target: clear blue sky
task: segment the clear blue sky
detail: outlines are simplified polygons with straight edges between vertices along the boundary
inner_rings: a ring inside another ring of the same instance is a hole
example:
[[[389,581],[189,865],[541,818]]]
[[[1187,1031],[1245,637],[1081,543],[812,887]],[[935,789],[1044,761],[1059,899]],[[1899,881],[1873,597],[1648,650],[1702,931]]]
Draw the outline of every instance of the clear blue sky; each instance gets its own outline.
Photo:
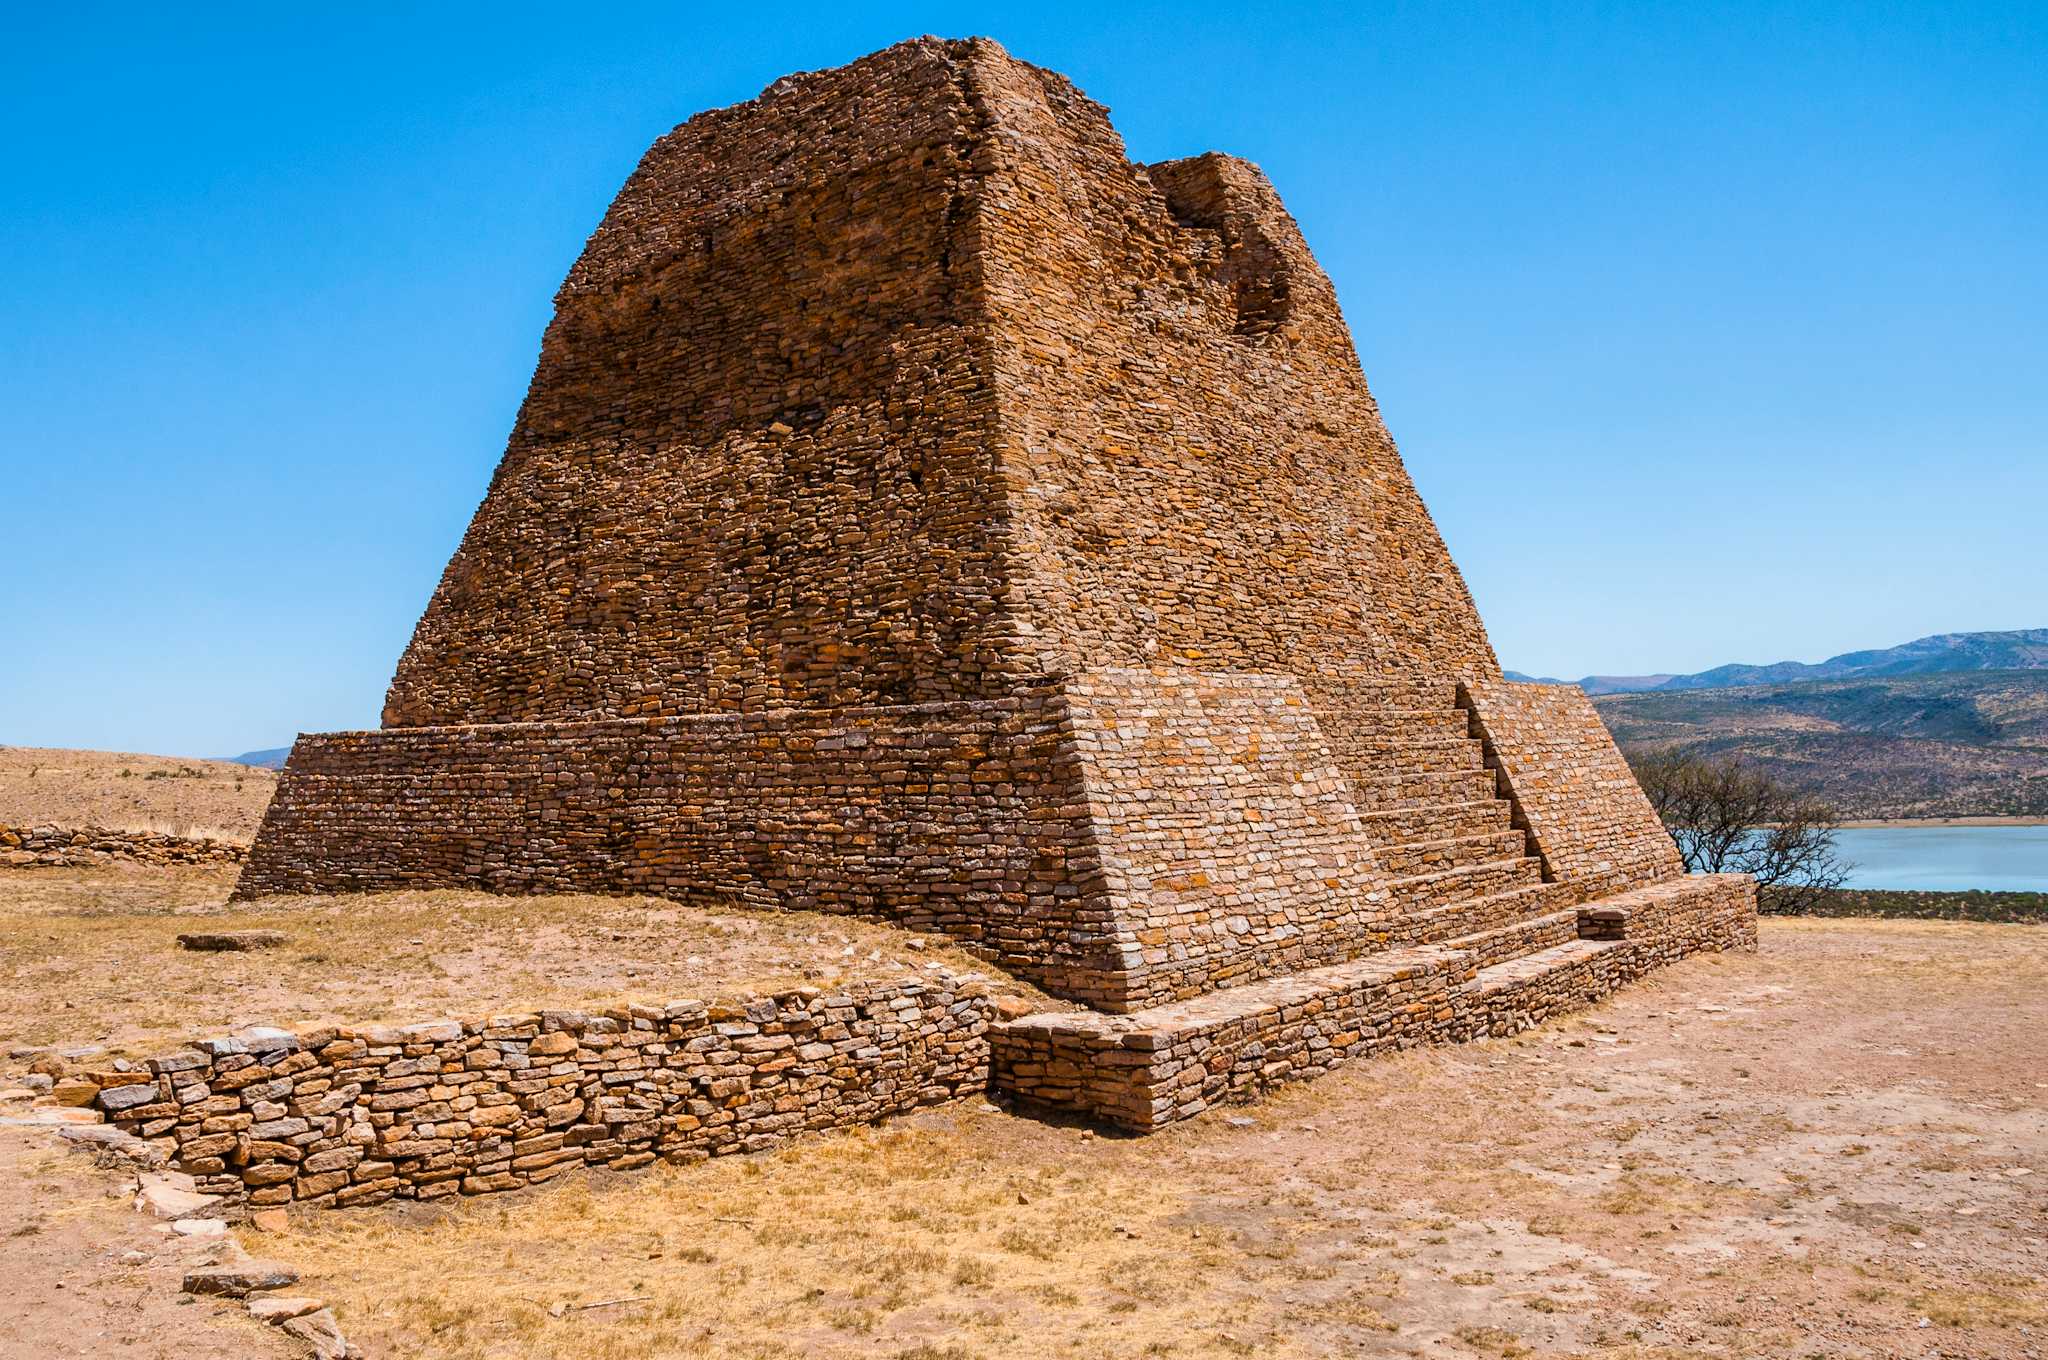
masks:
[[[500,456],[560,279],[648,142],[695,111],[746,99],[783,73],[838,64],[912,34],[989,34],[1105,101],[1137,160],[1228,149],[1265,166],[1336,283],[1374,390],[1510,668],[1570,676],[1802,659],[1941,631],[2048,626],[2048,8],[2035,4],[1160,6],[824,6],[14,7],[0,23],[0,260],[0,567],[4,567],[0,741],[213,755],[287,742],[296,731],[374,725],[394,662]]]

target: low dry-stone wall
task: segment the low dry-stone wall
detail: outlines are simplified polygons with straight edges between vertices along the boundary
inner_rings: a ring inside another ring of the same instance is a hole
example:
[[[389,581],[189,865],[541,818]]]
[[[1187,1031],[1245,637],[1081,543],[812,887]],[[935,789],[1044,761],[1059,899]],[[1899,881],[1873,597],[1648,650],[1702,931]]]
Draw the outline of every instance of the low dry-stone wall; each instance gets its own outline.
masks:
[[[730,1004],[687,1001],[594,1014],[555,1012],[389,1027],[252,1030],[163,1055],[128,1071],[94,1072],[92,1104],[118,1127],[161,1148],[201,1191],[257,1206],[293,1203],[335,1207],[514,1189],[584,1166],[633,1167],[770,1147],[797,1133],[857,1125],[987,1089],[991,1001],[983,979],[936,974],[827,991],[805,988]]]
[[[0,865],[12,867],[85,867],[115,859],[151,864],[240,864],[247,858],[247,846],[205,838],[188,838],[165,834],[113,830],[99,827],[67,828],[47,825],[34,827],[0,826]]]

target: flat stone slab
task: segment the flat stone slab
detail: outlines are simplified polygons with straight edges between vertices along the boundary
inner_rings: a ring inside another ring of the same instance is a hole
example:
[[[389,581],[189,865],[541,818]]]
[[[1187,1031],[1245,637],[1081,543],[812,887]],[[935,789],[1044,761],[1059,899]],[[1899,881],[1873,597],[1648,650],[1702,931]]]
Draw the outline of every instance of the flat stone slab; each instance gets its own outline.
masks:
[[[282,1321],[279,1325],[284,1332],[307,1345],[314,1360],[351,1360],[357,1353],[344,1338],[331,1311],[323,1308],[311,1313]]]
[[[285,943],[288,938],[285,932],[276,930],[253,929],[212,932],[181,933],[177,938],[181,948],[202,952],[241,952],[276,947]]]
[[[225,1236],[227,1229],[225,1220],[214,1218],[189,1218],[172,1221],[169,1228],[179,1236],[200,1238]]]
[[[160,1147],[111,1125],[68,1125],[57,1128],[58,1136],[68,1143],[89,1145],[103,1148],[146,1166],[159,1166],[168,1160],[168,1154]]]
[[[21,1114],[0,1118],[0,1124],[11,1126],[96,1126],[104,1123],[104,1118],[98,1110],[50,1105],[33,1107]]]
[[[183,1288],[189,1293],[241,1299],[251,1293],[281,1289],[297,1282],[299,1276],[296,1270],[280,1263],[261,1261],[232,1261],[197,1269],[183,1276]]]
[[[221,1197],[196,1191],[193,1177],[179,1172],[148,1172],[139,1177],[135,1204],[137,1209],[162,1219],[175,1220],[200,1218],[221,1204]]]
[[[318,1312],[325,1307],[323,1300],[309,1296],[271,1295],[248,1299],[246,1309],[252,1317],[275,1324]]]
[[[57,1105],[69,1107],[88,1107],[97,1099],[101,1088],[97,1082],[81,1077],[64,1077],[54,1082],[50,1095]]]

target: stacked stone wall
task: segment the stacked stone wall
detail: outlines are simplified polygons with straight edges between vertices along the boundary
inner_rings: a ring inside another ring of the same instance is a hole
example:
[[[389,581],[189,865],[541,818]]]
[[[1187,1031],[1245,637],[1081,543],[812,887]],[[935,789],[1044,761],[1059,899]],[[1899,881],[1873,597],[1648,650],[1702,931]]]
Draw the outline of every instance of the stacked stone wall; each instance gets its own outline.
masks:
[[[1352,956],[1403,932],[1309,703],[1288,677],[1121,671],[1085,674],[1002,701],[555,724],[514,724],[306,736],[296,746],[236,895],[469,886],[497,892],[634,891],[702,905],[841,911],[952,935],[1055,994],[1118,1011]]]
[[[246,846],[218,840],[93,827],[71,828],[47,825],[41,826],[0,826],[0,866],[24,868],[41,867],[85,867],[116,860],[155,865],[192,864],[234,865],[242,863],[249,852]]]
[[[558,294],[535,374],[501,464],[400,665],[386,701],[385,727],[558,720],[991,697],[1008,690],[1007,515],[987,431],[994,414],[974,209],[992,152],[948,46],[928,41],[903,45],[840,69],[786,77],[754,101],[697,116],[655,142],[624,186]]]
[[[1475,971],[1457,950],[1422,949],[1336,967],[1260,990],[1259,1005],[1249,1008],[1231,992],[1201,998],[1148,1014],[1142,1024],[1113,1017],[1062,1016],[1032,1017],[998,1026],[991,1034],[993,1079],[998,1087],[1035,1104],[1078,1112],[1142,1132],[1197,1115],[1217,1104],[1252,1098],[1275,1083],[1312,1077],[1349,1060],[1454,1036],[1461,1017],[1455,994]]]
[[[1351,802],[1351,794],[1300,686],[1286,676],[1114,670],[1075,675],[1064,686],[1088,808],[1134,1003],[1147,1005],[1351,957],[1384,945],[1405,931]]]
[[[838,911],[948,934],[1055,994],[1117,1012],[1353,957],[1413,934],[1385,882],[1309,701],[1290,677],[1131,670],[1091,672],[1002,701],[549,724],[397,729],[300,738],[236,895],[458,887],[517,893],[589,891],[650,894],[703,906]]]
[[[804,989],[727,1004],[686,1001],[593,1014],[554,1012],[383,1028],[338,1028],[296,1033],[264,1028],[165,1054],[136,1067],[87,1074],[101,1086],[92,1103],[120,1129],[157,1145],[206,1192],[254,1205],[348,1206],[516,1189],[586,1166],[622,1169],[772,1147],[796,1135],[863,1124],[986,1089],[990,999],[977,979],[935,976],[860,985],[833,992]]]
[[[1745,874],[1687,875],[1605,898],[1581,916],[1579,956],[1563,961],[1533,957],[1503,965],[1500,980],[1473,1009],[1462,1037],[1515,1034],[1599,999],[1652,970],[1696,953],[1755,949],[1757,945],[1757,898],[1754,880]]]
[[[1461,701],[1471,712],[1475,735],[1482,737],[1487,757],[1515,805],[1518,823],[1527,830],[1549,876],[1572,886],[1584,901],[1682,875],[1685,867],[1671,839],[1587,696],[1576,686],[1473,680],[1461,687]]]
[[[1758,942],[1758,895],[1755,879],[1747,874],[1688,874],[1608,897],[1582,912],[1582,934],[1592,934],[1590,918],[1595,915],[1622,918],[1620,938],[1630,941],[1651,964],[1663,964],[1697,952],[1756,949]]]
[[[1141,1132],[1196,1115],[1220,1103],[1248,1100],[1279,1083],[1314,1077],[1350,1060],[1420,1044],[1516,1033],[1563,1012],[1590,1004],[1654,968],[1698,952],[1756,947],[1755,882],[1745,875],[1683,876],[1602,902],[1622,917],[1622,933],[1602,939],[1583,939],[1484,969],[1469,951],[1444,947],[1404,949],[1234,992],[1211,995],[1131,1017],[1072,1014],[1031,1016],[996,1026],[991,1035],[994,1083],[1028,1101],[1078,1111]]]
[[[302,737],[295,747],[235,895],[463,887],[506,893],[583,892],[642,893],[713,908],[802,909],[853,914],[949,935],[1053,993],[1094,1004],[1125,1005],[1128,988],[1073,754],[1071,730],[1056,691],[1046,688],[994,702],[573,723],[406,729]]]
[[[984,264],[1002,449],[1018,546],[1017,595],[1044,671],[1137,665],[1297,674],[1312,693],[1415,674],[1498,676],[1499,668],[1462,579],[1401,462],[1365,381],[1336,294],[1266,176],[1244,160],[1214,154],[1142,167],[1131,162],[1105,110],[1058,76],[978,45],[961,54],[967,80],[1004,136],[982,198]]]

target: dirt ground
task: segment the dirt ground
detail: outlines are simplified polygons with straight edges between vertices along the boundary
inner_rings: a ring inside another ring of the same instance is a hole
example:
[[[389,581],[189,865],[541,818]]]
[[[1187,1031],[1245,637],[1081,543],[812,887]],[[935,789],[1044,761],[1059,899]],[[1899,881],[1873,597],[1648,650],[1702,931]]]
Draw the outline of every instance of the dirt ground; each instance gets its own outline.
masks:
[[[990,971],[975,958],[938,940],[856,920],[813,913],[716,913],[655,899],[565,895],[518,898],[452,891],[325,897],[280,897],[226,906],[234,868],[111,866],[0,871],[0,1070],[18,1066],[22,1050],[51,1045],[97,1045],[113,1056],[144,1056],[257,1023],[301,1029],[336,1022],[406,1022],[636,1002],[712,999],[869,977],[900,977],[938,967],[957,973]],[[177,945],[179,933],[253,928],[282,930],[288,939],[279,947],[240,953],[194,953]],[[997,989],[1038,1006],[1053,1004],[1028,986],[991,974]]]
[[[122,1360],[269,1360],[299,1353],[283,1337],[260,1323],[182,1297],[179,1284],[186,1266],[205,1249],[201,1243],[174,1237],[131,1207],[133,1174],[96,1170],[88,1153],[62,1146],[50,1132],[0,1118],[0,1356],[21,1360],[118,1357]]]
[[[310,1214],[250,1249],[294,1263],[371,1357],[916,1357],[1153,1356],[2024,1357],[2048,1354],[2048,1072],[2048,932],[2037,927],[1907,922],[1766,920],[1760,954],[1690,959],[1585,1012],[1518,1039],[1401,1054],[1140,1140],[1033,1122],[977,1100],[768,1155],[564,1183],[439,1207]],[[48,1230],[0,1239],[0,1281],[27,1274],[39,1299],[110,1336],[92,1354],[151,1355],[139,1332],[104,1320],[127,1296],[68,1291],[62,1304],[14,1255],[56,1244]],[[74,1213],[63,1180],[39,1173],[0,1212]]]
[[[2048,1348],[2048,1068],[2039,1041],[2048,1013],[2048,932],[2025,926],[1767,920],[1760,954],[1690,959],[1585,1013],[1519,1039],[1404,1054],[1141,1140],[1049,1127],[972,1103],[773,1154],[469,1201],[450,1210],[315,1214],[293,1228],[286,1249],[374,1354],[437,1357],[869,1356],[1540,1356],[1661,1357],[2036,1356]]]
[[[247,844],[253,837],[278,781],[275,771],[218,761],[96,751],[0,746],[0,825],[54,825],[158,833]]]

